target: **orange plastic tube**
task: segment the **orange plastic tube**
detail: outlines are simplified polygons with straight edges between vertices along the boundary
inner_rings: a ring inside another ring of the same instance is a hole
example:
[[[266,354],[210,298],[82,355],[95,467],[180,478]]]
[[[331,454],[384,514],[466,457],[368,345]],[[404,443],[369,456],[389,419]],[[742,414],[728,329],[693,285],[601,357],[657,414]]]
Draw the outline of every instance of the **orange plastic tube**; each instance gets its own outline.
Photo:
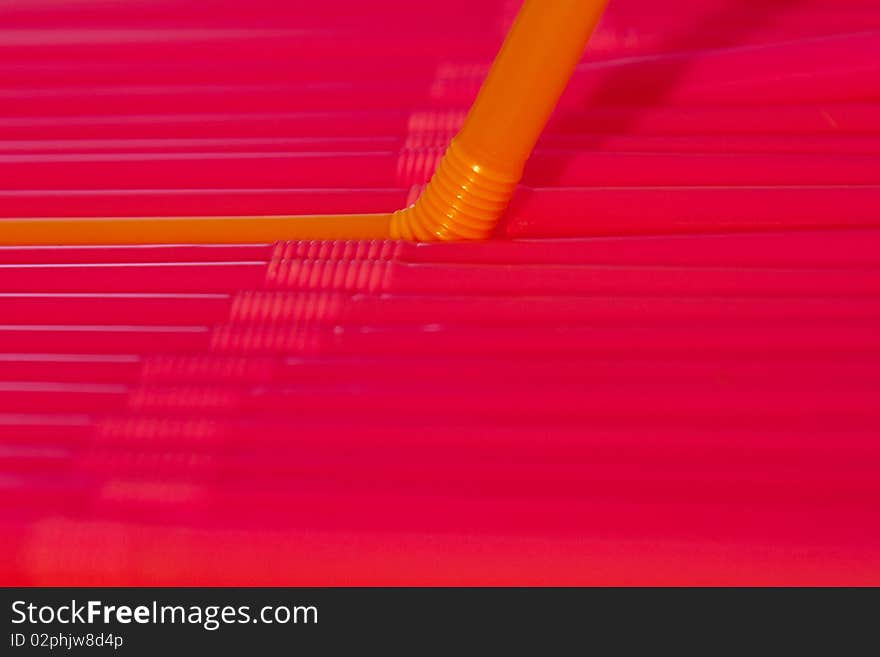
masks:
[[[523,172],[524,165],[566,85],[606,5],[608,0],[526,0],[518,15],[458,135],[453,140],[426,189],[413,206],[391,214],[266,217],[59,218],[7,219],[0,221],[0,245],[55,245],[189,243],[249,243],[286,239],[374,239],[388,238],[427,241],[482,239],[489,237],[509,202]]]
[[[67,218],[8,219],[0,220],[0,244],[14,246],[46,245],[134,244],[185,243],[199,244],[252,243],[302,239],[388,239],[391,214],[363,214],[359,215],[324,215],[239,217]]]
[[[458,135],[454,138],[431,181],[414,205],[394,214],[391,225],[392,237],[422,241],[484,239],[490,235],[505,209],[522,174],[525,163],[568,82],[606,5],[608,0],[526,0],[517,17]]]

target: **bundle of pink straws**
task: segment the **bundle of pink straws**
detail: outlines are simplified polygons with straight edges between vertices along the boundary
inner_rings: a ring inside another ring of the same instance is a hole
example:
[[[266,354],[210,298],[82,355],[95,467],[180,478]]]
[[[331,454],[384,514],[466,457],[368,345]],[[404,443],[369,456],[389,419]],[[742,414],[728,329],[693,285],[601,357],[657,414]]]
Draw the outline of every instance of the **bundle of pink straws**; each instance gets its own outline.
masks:
[[[0,247],[0,583],[53,585],[734,584],[880,584],[880,8],[875,0],[613,1],[538,147],[496,239],[481,243],[279,242],[272,244]],[[416,198],[461,122],[518,6],[506,0],[270,2],[167,0],[29,0],[5,9],[0,41],[0,214],[7,218],[243,215],[388,212]]]

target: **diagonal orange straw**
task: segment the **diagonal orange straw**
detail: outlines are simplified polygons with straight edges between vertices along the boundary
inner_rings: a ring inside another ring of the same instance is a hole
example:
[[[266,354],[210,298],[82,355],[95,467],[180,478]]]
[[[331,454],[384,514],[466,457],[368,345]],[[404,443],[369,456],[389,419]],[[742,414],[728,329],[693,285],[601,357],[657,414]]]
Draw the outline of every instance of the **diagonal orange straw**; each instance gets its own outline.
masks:
[[[608,0],[526,0],[517,17],[459,133],[452,141],[433,178],[415,204],[394,214],[392,225],[392,237],[426,241],[487,238],[497,224],[522,176],[524,166],[570,78]]]
[[[309,216],[9,219],[0,221],[0,245],[72,244],[225,243],[263,242],[278,239],[373,239],[390,238],[426,241],[484,239],[491,235],[522,176],[523,167],[564,89],[608,0],[526,0],[505,40],[459,134],[452,141],[428,186],[414,205],[391,214]]]

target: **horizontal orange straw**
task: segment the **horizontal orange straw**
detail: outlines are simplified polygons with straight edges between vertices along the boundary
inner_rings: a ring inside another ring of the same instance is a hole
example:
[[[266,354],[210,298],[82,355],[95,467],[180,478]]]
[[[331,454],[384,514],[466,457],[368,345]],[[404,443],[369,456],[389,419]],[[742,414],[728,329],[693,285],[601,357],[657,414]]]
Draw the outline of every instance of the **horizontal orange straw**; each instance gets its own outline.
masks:
[[[191,217],[60,218],[0,219],[0,244],[14,246],[46,245],[135,244],[190,243],[194,244],[261,243],[277,240],[320,239],[387,239],[390,232],[391,214],[364,214],[360,215],[323,215],[241,217],[237,216]]]
[[[428,186],[413,206],[391,214],[235,217],[77,218],[0,219],[0,245],[52,245],[184,243],[250,243],[286,239],[375,239],[388,238],[427,241],[485,239],[493,232],[522,176],[524,165],[577,64],[608,0],[526,0],[522,7],[458,135],[452,141]]]

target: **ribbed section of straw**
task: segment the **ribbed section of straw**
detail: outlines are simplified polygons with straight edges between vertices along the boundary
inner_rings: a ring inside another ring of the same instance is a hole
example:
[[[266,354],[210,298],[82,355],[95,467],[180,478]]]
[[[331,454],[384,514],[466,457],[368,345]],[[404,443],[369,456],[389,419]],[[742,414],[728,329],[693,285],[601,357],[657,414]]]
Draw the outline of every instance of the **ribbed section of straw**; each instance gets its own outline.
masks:
[[[398,257],[401,247],[401,243],[390,240],[293,240],[275,242],[271,257],[276,260],[287,259],[332,260],[377,260],[390,261]]]
[[[520,178],[487,166],[465,151],[457,141],[453,140],[427,187],[415,204],[394,214],[391,223],[392,238],[416,241],[439,241],[480,240],[489,237],[509,202]]]
[[[195,385],[143,385],[132,390],[127,401],[129,410],[139,412],[196,411],[221,411],[225,413],[240,408],[241,393],[235,387]]]
[[[333,334],[328,334],[325,326],[311,322],[249,323],[226,324],[215,327],[211,336],[211,349],[220,353],[244,353],[250,356],[264,354],[290,354],[317,355],[323,353],[334,338]]]
[[[118,450],[121,447],[143,446],[154,448],[159,446],[172,445],[178,449],[185,445],[198,445],[217,440],[222,436],[226,425],[223,419],[205,415],[193,417],[168,415],[132,415],[110,416],[101,419],[97,422],[94,443],[100,446],[107,444]]]
[[[382,292],[388,289],[393,262],[384,260],[367,260],[349,259],[327,260],[285,259],[270,261],[267,271],[266,287],[270,289],[282,289],[308,291]]]
[[[256,357],[248,355],[187,354],[155,354],[144,357],[141,375],[142,382],[152,384],[170,382],[178,382],[193,383],[197,382],[218,383],[240,382],[254,383],[271,379],[274,375],[277,363],[274,359]],[[232,321],[237,322],[254,321],[249,312],[243,312],[244,317],[232,316]]]
[[[425,184],[431,177],[436,170],[443,155],[442,148],[403,148],[399,154],[397,164],[397,184],[408,187],[419,184]]]
[[[338,321],[342,318],[343,308],[348,296],[340,293],[329,292],[243,291],[234,298],[229,318],[233,322],[323,321]]]

